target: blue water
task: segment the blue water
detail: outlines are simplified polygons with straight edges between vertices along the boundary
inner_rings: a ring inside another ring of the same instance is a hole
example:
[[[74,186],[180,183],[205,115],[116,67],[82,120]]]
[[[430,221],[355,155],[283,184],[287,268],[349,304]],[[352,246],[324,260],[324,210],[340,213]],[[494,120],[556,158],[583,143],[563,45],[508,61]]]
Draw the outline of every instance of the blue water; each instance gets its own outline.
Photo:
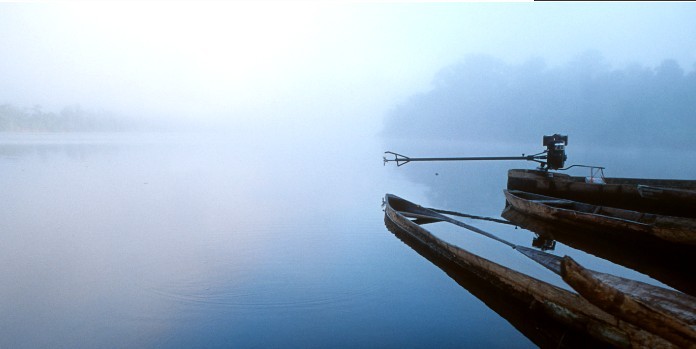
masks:
[[[384,193],[391,192],[420,203],[437,206],[439,198],[428,185],[410,180],[401,169],[381,166],[382,143],[375,138],[352,143],[321,135],[291,137],[273,145],[247,135],[205,134],[0,134],[0,189],[5,200],[0,201],[0,279],[0,348],[172,347],[279,348],[371,347],[388,348],[535,347],[523,334],[386,229],[380,204]],[[445,227],[433,227],[437,234],[503,263],[509,263],[556,283],[558,278],[501,245]],[[504,168],[495,167],[486,185],[461,188],[477,198],[489,198],[474,210],[497,216],[503,208]],[[500,228],[501,235],[528,246],[533,235]],[[448,209],[472,209],[451,204]],[[610,265],[598,260],[592,265]],[[494,225],[480,225],[498,231]]]
[[[317,139],[295,140],[292,148],[278,149],[254,140],[219,134],[70,134],[3,134],[0,138],[0,183],[5,200],[0,203],[0,230],[4,236],[0,251],[0,313],[0,348],[180,347],[291,348],[334,347],[530,347],[530,343],[505,321],[392,235],[384,226],[381,199],[387,190],[423,196],[423,189],[389,175],[380,160],[381,147],[377,141],[342,149]],[[346,151],[340,160],[330,160],[335,151]]]

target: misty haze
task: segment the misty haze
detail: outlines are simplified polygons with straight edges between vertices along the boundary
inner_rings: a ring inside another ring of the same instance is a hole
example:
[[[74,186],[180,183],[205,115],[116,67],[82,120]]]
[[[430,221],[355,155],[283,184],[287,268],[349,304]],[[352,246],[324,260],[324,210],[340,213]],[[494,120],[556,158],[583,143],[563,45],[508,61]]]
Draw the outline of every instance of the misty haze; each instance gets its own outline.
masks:
[[[568,163],[604,166],[609,177],[696,179],[696,3],[533,4],[529,3],[324,3],[284,2],[0,3],[0,185],[5,198],[0,205],[0,313],[0,348],[78,347],[194,347],[383,348],[536,347],[536,342],[386,230],[381,201],[388,192],[421,204],[498,218],[505,204],[504,192],[508,168],[536,168],[530,162],[413,163],[402,167],[382,164],[382,153],[388,150],[411,156],[515,156],[543,151],[542,135],[568,134]],[[440,233],[498,262],[567,289],[560,278],[499,246],[461,232]],[[554,254],[568,254],[592,268],[666,287],[652,277],[559,243]],[[525,247],[533,240],[532,232],[487,222],[482,225]],[[570,174],[585,176],[586,169],[573,169]]]

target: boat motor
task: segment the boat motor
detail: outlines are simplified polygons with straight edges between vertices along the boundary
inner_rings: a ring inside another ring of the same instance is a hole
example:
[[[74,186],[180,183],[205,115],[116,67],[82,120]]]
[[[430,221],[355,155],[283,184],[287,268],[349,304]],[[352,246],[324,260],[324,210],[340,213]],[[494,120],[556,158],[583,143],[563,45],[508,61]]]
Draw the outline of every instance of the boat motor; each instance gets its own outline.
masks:
[[[383,158],[384,164],[388,162],[396,162],[397,166],[401,166],[412,161],[461,161],[484,160],[524,160],[538,162],[540,165],[539,169],[543,171],[554,170],[564,170],[563,167],[567,158],[565,151],[565,147],[568,143],[568,135],[555,134],[550,136],[543,136],[543,145],[547,148],[543,152],[532,155],[513,156],[507,157],[464,157],[442,158],[413,158],[389,151],[384,153],[393,156],[393,159],[387,159],[386,154]],[[576,166],[585,166],[583,165],[573,165]]]
[[[568,136],[566,135],[555,134],[551,136],[543,136],[543,146],[547,147],[546,166],[550,169],[554,169],[554,170],[563,168],[564,164],[567,159],[565,152],[565,147],[568,143]]]

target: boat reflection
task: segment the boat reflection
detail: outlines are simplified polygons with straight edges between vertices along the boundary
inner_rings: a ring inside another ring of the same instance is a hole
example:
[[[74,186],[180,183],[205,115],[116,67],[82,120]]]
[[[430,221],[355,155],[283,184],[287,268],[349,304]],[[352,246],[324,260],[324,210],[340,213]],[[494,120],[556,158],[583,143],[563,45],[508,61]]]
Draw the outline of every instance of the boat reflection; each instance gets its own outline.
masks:
[[[464,268],[430,249],[412,236],[406,233],[388,219],[385,214],[385,225],[393,234],[411,248],[443,271],[451,278],[503,318],[540,348],[599,348],[608,347],[606,343],[599,342],[588,335],[564,324],[553,318],[533,303],[522,301],[512,296],[487,280]]]
[[[696,263],[695,249],[689,246],[679,246],[654,240],[623,239],[609,232],[603,233],[594,231],[591,235],[587,233],[587,229],[578,228],[565,224],[554,224],[526,215],[508,207],[502,212],[502,217],[522,228],[529,230],[538,235],[533,244],[543,244],[548,247],[553,246],[552,241],[557,241],[575,249],[581,250],[598,257],[643,273],[667,285],[690,295],[696,295],[696,285],[693,278],[693,267]]]

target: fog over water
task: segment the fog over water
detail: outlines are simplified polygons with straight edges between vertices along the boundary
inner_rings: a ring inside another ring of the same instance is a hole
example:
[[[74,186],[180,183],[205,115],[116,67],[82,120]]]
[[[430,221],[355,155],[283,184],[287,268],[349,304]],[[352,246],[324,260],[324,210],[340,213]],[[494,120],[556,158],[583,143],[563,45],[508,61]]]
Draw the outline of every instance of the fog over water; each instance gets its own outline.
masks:
[[[694,179],[696,112],[696,5],[691,3],[565,4],[497,3],[205,2],[115,2],[1,3],[0,12],[0,189],[6,199],[0,203],[0,314],[0,347],[25,348],[50,347],[535,347],[534,343],[505,319],[391,234],[384,225],[381,198],[388,192],[428,206],[493,216],[501,214],[507,168],[534,168],[532,163],[433,163],[382,167],[381,154],[387,149],[411,156],[498,156],[530,154],[542,151],[541,136],[556,133],[569,134],[568,162],[606,166],[609,176]],[[437,234],[484,256],[565,288],[557,277],[501,245],[451,228],[434,225]],[[554,253],[569,254],[588,266],[660,285],[660,281],[561,244]],[[534,235],[524,230],[479,224],[511,241],[528,246]]]
[[[296,2],[202,2],[147,2],[124,4],[117,2],[67,2],[56,4],[3,4],[0,14],[0,36],[3,46],[0,101],[25,106],[40,105],[53,111],[74,103],[91,110],[104,110],[128,116],[193,119],[199,121],[224,119],[235,125],[304,122],[306,127],[315,122],[378,128],[385,111],[417,92],[429,91],[436,72],[473,54],[487,54],[509,64],[520,64],[536,57],[552,67],[562,66],[588,50],[597,50],[616,69],[635,63],[646,68],[658,67],[665,59],[673,59],[685,71],[692,71],[696,55],[692,4],[519,4],[487,3],[459,4],[375,4]]]

